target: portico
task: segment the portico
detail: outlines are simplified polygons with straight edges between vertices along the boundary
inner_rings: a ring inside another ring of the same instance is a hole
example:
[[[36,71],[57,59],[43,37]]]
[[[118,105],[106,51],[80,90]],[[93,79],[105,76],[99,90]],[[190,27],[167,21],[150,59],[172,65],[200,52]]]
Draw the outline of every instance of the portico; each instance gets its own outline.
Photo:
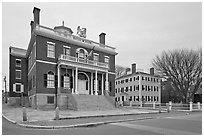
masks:
[[[73,94],[78,94],[97,95],[104,95],[104,91],[108,91],[108,69],[107,64],[99,62],[91,63],[90,65],[90,60],[85,61],[83,62],[76,59],[76,62],[73,62],[73,57],[70,58],[72,58],[72,62],[69,57],[60,58],[63,56],[60,56],[57,66],[58,76],[57,75],[58,81],[58,96],[59,94],[60,96],[62,87],[60,86],[62,81],[61,80],[62,70],[70,70],[69,73],[70,71],[69,77],[70,75],[69,81],[70,87],[69,91]]]

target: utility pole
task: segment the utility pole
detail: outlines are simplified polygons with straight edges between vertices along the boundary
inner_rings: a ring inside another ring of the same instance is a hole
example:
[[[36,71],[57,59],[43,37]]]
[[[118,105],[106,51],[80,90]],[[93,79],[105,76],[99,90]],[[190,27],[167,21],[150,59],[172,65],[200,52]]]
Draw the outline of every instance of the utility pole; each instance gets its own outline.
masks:
[[[6,105],[8,101],[7,98],[7,93],[6,80],[6,76],[4,77],[5,87],[5,101]]]

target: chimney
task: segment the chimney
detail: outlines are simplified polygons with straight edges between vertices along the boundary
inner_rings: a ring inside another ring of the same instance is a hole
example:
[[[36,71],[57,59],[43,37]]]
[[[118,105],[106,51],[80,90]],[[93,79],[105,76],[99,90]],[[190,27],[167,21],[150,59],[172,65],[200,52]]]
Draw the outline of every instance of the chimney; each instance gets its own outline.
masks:
[[[135,73],[136,73],[136,63],[133,63],[132,66],[132,74]]]
[[[34,21],[32,21],[30,22],[31,30],[31,36],[34,28]]]
[[[38,23],[39,26],[40,20],[40,16],[39,12],[40,14],[40,9],[35,7],[34,7],[33,11],[34,19],[34,25],[35,27]]]
[[[100,43],[105,45],[105,36],[106,34],[105,33],[101,33],[99,36]]]
[[[154,68],[150,68],[150,75],[154,75]]]

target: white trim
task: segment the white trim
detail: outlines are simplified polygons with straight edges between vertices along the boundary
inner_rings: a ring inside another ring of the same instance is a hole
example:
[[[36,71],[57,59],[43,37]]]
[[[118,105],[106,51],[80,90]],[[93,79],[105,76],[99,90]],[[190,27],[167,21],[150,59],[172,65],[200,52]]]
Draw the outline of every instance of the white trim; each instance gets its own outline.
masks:
[[[98,53],[94,53],[92,54],[99,55]]]
[[[13,85],[13,92],[18,93],[24,92],[22,91],[22,87],[25,87],[21,85],[24,85],[21,83],[16,83],[14,84]],[[16,85],[19,85],[20,87],[20,91],[16,91]],[[15,90],[14,91],[14,89],[15,89]]]
[[[106,58],[111,58],[108,56],[103,56]]]
[[[46,61],[40,60],[36,60],[36,62],[44,63],[49,64],[56,65],[57,63]]]
[[[112,74],[115,75],[115,73],[113,72],[108,72],[108,74]]]
[[[17,59],[16,57],[15,62],[15,66],[17,67],[21,67],[21,59]],[[17,65],[16,61],[20,61],[20,65]]]
[[[50,44],[55,45],[55,43],[48,41],[47,40],[47,44]]]
[[[29,71],[28,74],[29,76],[29,74],[35,65],[36,63],[36,61],[35,61]]]
[[[63,48],[69,48],[70,50],[71,47],[63,45]]]

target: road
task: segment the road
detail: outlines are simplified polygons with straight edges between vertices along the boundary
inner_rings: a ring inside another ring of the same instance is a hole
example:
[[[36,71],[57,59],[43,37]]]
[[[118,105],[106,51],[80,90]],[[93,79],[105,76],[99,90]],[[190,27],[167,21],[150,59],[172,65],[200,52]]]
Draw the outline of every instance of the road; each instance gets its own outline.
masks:
[[[182,113],[182,115],[178,115],[174,116],[170,115],[163,116],[157,115],[159,116],[153,119],[152,119],[128,122],[114,123],[92,127],[77,128],[57,129],[33,129],[20,127],[14,124],[9,123],[8,121],[3,118],[2,119],[2,134],[5,135],[59,135],[163,135],[197,135],[197,134],[201,135],[202,133],[202,113],[200,112],[194,112],[187,115],[185,114],[187,113]]]

